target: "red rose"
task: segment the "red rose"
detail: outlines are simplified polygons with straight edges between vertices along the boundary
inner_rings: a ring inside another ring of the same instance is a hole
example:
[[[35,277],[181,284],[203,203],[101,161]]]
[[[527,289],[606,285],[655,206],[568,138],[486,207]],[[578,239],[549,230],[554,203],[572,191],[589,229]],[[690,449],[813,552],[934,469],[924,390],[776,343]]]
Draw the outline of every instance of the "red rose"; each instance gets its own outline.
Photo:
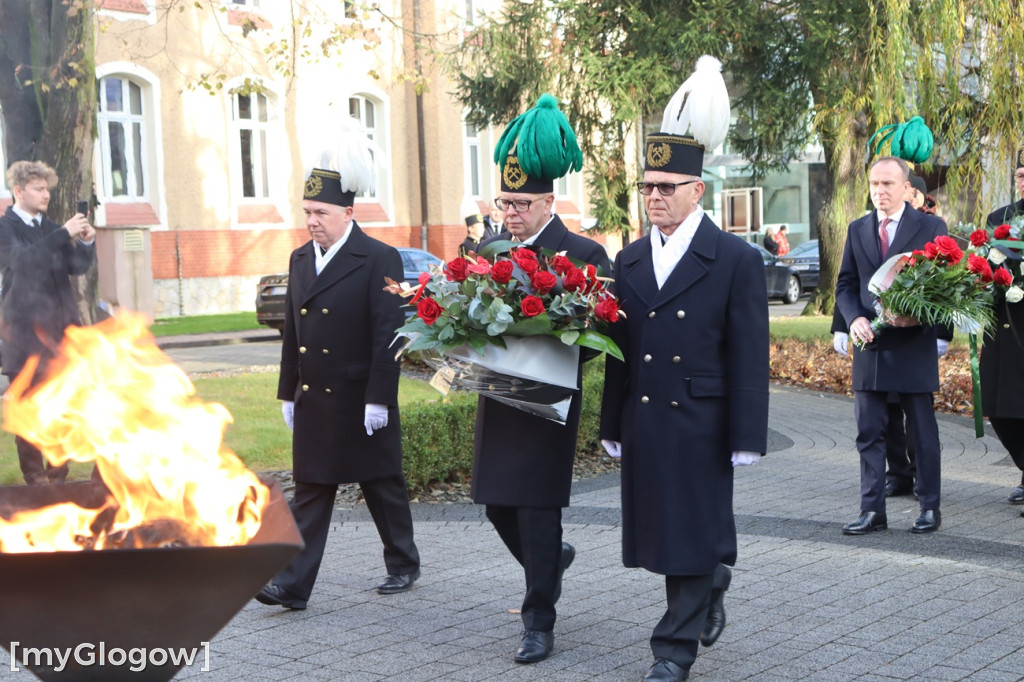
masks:
[[[923,252],[925,257],[930,260],[934,260],[938,256],[938,251],[936,246],[933,242],[929,242],[925,244]]]
[[[461,282],[465,280],[467,276],[467,270],[469,263],[465,258],[459,257],[447,263],[444,268],[447,279],[451,281]]]
[[[538,271],[539,267],[537,260],[536,254],[530,250],[522,247],[513,250],[510,255],[515,262],[523,271],[529,275]]]
[[[988,242],[989,237],[987,231],[978,229],[972,232],[969,238],[972,245],[976,247],[980,246]]]
[[[944,257],[950,263],[958,263],[963,258],[963,253],[953,238],[944,235],[935,238],[934,242],[938,253]]]
[[[586,277],[582,270],[574,268],[563,276],[563,285],[566,291],[573,292],[585,289],[587,282]]]
[[[546,270],[536,272],[530,275],[530,282],[533,289],[538,296],[542,296],[549,293],[558,283],[557,277],[552,273]]]
[[[1007,287],[1011,285],[1013,281],[1012,275],[1006,268],[1000,267],[993,272],[993,280],[996,284]]]
[[[429,325],[433,324],[444,310],[433,298],[423,298],[417,305],[417,316]]]
[[[1007,224],[1003,224],[995,228],[993,235],[994,239],[999,240],[1005,239],[1009,236],[1010,232],[1010,226]]]
[[[521,311],[525,317],[534,317],[545,312],[545,307],[543,301],[539,298],[535,296],[526,296],[521,303]]]
[[[431,280],[431,274],[428,272],[423,272],[418,276],[418,280],[419,284],[424,285],[428,284]]]
[[[976,274],[980,274],[984,273],[986,269],[990,269],[986,259],[973,254],[969,254],[968,257],[967,270]]]
[[[466,265],[469,272],[481,275],[486,275],[490,271],[491,265],[485,258],[477,256],[475,263]]]
[[[560,276],[564,277],[569,272],[576,269],[574,265],[569,258],[563,255],[556,255],[552,262],[552,269]]]
[[[617,300],[610,298],[606,298],[599,302],[595,307],[594,314],[599,319],[611,323],[617,322],[618,318],[618,309]]]
[[[586,275],[588,283],[586,293],[590,293],[601,288],[601,284],[597,279],[597,270],[595,265],[587,263],[585,267],[586,269]]]
[[[502,260],[495,262],[491,269],[490,275],[495,282],[499,284],[506,284],[510,281],[514,266],[511,260]]]

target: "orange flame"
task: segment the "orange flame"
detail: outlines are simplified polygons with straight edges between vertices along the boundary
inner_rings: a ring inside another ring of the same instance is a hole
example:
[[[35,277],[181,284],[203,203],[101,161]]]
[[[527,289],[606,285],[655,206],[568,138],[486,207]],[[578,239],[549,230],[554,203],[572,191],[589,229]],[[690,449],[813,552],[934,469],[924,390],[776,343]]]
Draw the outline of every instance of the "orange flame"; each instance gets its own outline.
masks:
[[[101,509],[87,509],[68,503],[13,514],[9,520],[0,518],[0,552],[76,551],[85,548],[101,549],[124,546],[125,533],[153,526],[173,527],[173,541],[189,545],[243,545],[258,531],[269,491],[234,453],[222,446],[222,436],[232,417],[223,405],[199,401],[192,382],[157,346],[142,315],[123,314],[91,327],[68,327],[57,357],[51,362],[44,380],[34,387],[29,386],[38,361],[33,357],[12,383],[3,401],[3,427],[36,445],[54,466],[69,460],[95,463],[111,495]]]

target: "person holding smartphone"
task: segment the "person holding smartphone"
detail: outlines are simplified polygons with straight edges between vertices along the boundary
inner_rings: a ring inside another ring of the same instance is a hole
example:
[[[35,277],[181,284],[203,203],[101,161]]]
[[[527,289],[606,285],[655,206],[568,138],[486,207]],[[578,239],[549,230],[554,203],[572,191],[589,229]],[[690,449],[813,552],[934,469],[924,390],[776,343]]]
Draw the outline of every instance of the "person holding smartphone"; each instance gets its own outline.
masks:
[[[79,211],[62,226],[46,217],[51,190],[59,181],[54,170],[44,163],[36,161],[17,161],[6,171],[7,184],[14,197],[14,203],[0,219],[0,273],[2,284],[0,337],[3,341],[2,373],[11,380],[20,372],[30,356],[41,357],[34,376],[34,382],[42,377],[68,326],[82,324],[74,299],[70,276],[84,274],[95,260],[95,229],[86,219],[87,202],[79,202]],[[39,450],[19,436],[16,440],[20,466],[26,482],[30,485],[62,484],[67,477],[67,466],[53,467],[44,462]]]

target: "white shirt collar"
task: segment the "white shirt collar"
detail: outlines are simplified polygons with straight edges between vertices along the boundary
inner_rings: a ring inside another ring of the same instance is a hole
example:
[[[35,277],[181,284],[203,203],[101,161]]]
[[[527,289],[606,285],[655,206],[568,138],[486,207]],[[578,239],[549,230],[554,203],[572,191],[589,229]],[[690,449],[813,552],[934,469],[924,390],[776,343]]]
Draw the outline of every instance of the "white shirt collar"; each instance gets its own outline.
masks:
[[[884,219],[888,218],[892,221],[891,225],[899,225],[906,208],[907,204],[903,202],[897,212],[887,217],[882,210],[876,208],[876,214],[878,223],[880,226]]]
[[[663,234],[658,226],[652,226],[650,238],[655,275],[659,289],[663,286],[668,277],[685,254],[704,216],[704,210],[698,205],[676,228],[662,245],[662,238]]]
[[[552,213],[548,221],[533,235],[527,239],[520,242],[524,245],[530,245],[534,244],[546,227],[553,221],[556,214]]]
[[[350,221],[349,226],[344,235],[329,247],[325,253],[321,253],[320,245],[315,242],[313,244],[314,248],[316,272],[318,276],[326,266],[333,258],[346,242],[353,231],[352,227],[355,223],[354,219]]]
[[[12,209],[27,225],[31,226],[33,220],[38,220],[39,224],[41,225],[43,214],[39,213],[32,215],[22,209],[15,204],[12,205]]]

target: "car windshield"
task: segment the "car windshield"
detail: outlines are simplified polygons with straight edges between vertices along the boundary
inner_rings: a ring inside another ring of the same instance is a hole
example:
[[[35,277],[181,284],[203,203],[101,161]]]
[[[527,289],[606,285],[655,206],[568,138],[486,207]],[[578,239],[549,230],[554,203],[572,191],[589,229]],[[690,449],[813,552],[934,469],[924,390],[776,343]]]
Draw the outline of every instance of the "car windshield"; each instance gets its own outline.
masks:
[[[818,251],[818,240],[811,240],[793,248],[787,255],[791,257],[796,256],[806,256],[817,255]]]

